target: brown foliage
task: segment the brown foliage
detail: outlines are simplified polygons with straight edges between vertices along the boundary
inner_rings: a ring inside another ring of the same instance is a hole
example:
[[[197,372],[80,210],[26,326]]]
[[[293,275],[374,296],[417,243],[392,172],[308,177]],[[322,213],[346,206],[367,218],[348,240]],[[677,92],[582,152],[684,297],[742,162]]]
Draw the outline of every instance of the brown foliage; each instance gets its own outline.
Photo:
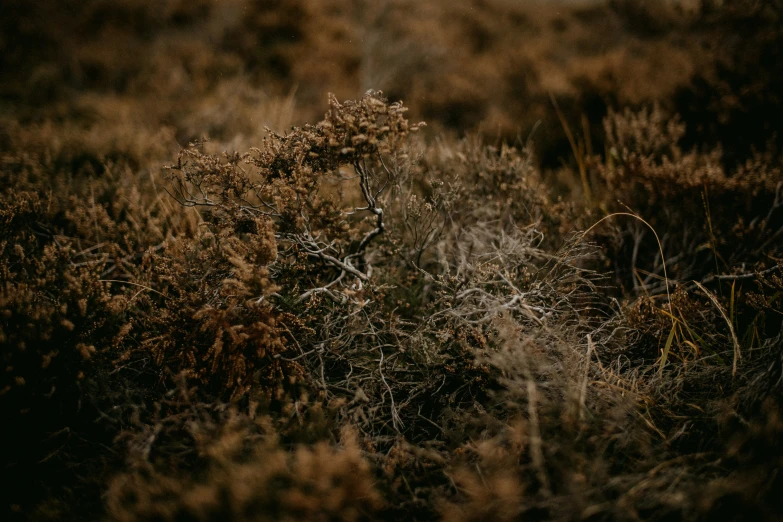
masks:
[[[28,519],[378,519],[698,519],[720,515],[775,520],[780,486],[782,157],[777,143],[779,2],[702,2],[687,9],[673,1],[559,6],[491,0],[468,2],[167,2],[90,0],[86,2],[8,2],[3,20],[0,137],[0,411],[9,426],[0,440],[5,482],[0,509]],[[423,134],[406,120],[406,108],[373,91],[346,103],[331,95],[321,122],[292,128],[290,122],[316,117],[325,88],[346,96],[380,86],[432,121],[436,134]],[[459,141],[438,129],[468,134]],[[473,135],[479,125],[494,141]]]
[[[233,407],[217,406],[199,402],[180,380],[176,395],[161,405],[149,425],[139,424],[139,431],[125,436],[129,451],[129,469],[112,480],[107,492],[107,511],[111,520],[178,520],[183,518],[209,520],[218,517],[240,520],[367,520],[384,505],[375,485],[370,466],[363,456],[355,432],[348,428],[342,430],[338,446],[321,441],[311,447],[299,446],[291,452],[276,435],[274,420],[253,409],[243,413]]]

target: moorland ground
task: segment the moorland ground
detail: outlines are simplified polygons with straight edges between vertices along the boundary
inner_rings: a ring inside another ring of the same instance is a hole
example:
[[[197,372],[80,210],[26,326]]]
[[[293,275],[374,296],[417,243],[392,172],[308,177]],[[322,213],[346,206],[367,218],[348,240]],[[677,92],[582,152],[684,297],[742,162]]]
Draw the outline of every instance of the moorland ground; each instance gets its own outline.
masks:
[[[3,519],[44,520],[697,520],[701,519],[776,520],[781,517],[783,408],[783,160],[778,132],[782,115],[781,0],[674,2],[354,1],[6,0],[0,20],[0,399]]]

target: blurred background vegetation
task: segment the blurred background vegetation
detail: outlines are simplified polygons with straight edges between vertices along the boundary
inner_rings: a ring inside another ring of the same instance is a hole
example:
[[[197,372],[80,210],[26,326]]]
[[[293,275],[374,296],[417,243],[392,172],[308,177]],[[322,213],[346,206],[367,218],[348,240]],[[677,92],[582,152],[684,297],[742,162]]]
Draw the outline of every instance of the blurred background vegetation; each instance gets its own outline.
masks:
[[[781,76],[779,2],[662,1],[646,3],[629,0],[560,2],[552,1],[472,0],[466,2],[385,0],[380,2],[287,0],[252,1],[106,0],[30,2],[11,0],[4,2],[0,91],[4,112],[28,120],[68,120],[86,125],[120,114],[145,127],[169,126],[180,145],[203,135],[226,142],[251,138],[266,126],[279,128],[320,118],[326,91],[342,99],[354,98],[370,89],[381,89],[392,99],[403,99],[417,117],[427,121],[433,129],[464,135],[479,129],[487,136],[512,142],[527,139],[538,122],[535,144],[544,165],[555,167],[572,156],[549,96],[554,96],[577,134],[590,129],[600,141],[600,122],[609,107],[638,107],[655,102],[689,122],[687,143],[723,144],[726,161],[741,162],[753,147],[764,147],[781,116],[780,87]]]

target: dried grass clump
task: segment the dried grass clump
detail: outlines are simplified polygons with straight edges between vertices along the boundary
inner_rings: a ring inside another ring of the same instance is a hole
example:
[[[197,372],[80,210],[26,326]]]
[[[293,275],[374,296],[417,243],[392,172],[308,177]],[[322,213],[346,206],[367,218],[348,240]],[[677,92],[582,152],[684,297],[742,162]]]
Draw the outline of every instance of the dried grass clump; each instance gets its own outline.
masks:
[[[778,377],[780,369],[780,340],[769,341],[763,350],[747,353],[740,375],[732,379],[730,368],[703,360],[680,365],[659,379],[656,371],[643,371],[609,355],[616,332],[596,343],[590,335],[580,354],[574,339],[561,332],[558,339],[549,340],[546,331],[524,329],[503,317],[495,323],[502,347],[482,360],[502,372],[501,386],[480,416],[462,420],[463,427],[476,426],[477,430],[447,461],[446,468],[454,490],[440,490],[438,507],[442,516],[451,520],[478,520],[489,517],[510,521],[529,516],[544,519],[604,518],[609,519],[699,519],[726,512],[732,517],[774,520],[779,512],[779,405],[781,386]]]
[[[639,112],[612,113],[605,121],[608,148],[604,159],[595,158],[591,165],[601,196],[599,206],[619,213],[611,215],[612,225],[605,225],[609,231],[596,236],[605,247],[625,301],[620,319],[627,329],[619,352],[608,351],[626,360],[628,375],[652,401],[651,422],[677,451],[700,451],[707,447],[716,451],[717,440],[713,433],[720,401],[752,396],[742,404],[757,403],[763,395],[751,383],[766,373],[760,366],[776,364],[777,355],[769,348],[780,332],[779,301],[774,281],[780,271],[778,238],[783,224],[780,201],[781,179],[780,159],[774,146],[743,166],[730,169],[724,165],[720,149],[681,148],[686,126],[657,107]]]
[[[614,386],[624,382],[620,369],[604,358],[603,353],[613,342],[611,335],[604,337],[600,329],[583,338],[579,326],[551,317],[538,329],[511,314],[497,317],[492,323],[496,348],[481,358],[498,376],[500,386],[484,404],[486,408],[475,419],[461,418],[464,426],[476,429],[453,454],[447,466],[447,474],[454,480],[455,492],[440,496],[439,508],[443,517],[452,520],[479,520],[487,516],[503,520],[516,520],[523,516],[545,519],[570,519],[587,516],[630,517],[639,499],[629,500],[626,506],[615,502],[631,485],[640,480],[655,463],[653,456],[660,449],[653,433],[646,429],[642,419],[637,416],[635,402],[642,399],[632,392],[624,398]]]

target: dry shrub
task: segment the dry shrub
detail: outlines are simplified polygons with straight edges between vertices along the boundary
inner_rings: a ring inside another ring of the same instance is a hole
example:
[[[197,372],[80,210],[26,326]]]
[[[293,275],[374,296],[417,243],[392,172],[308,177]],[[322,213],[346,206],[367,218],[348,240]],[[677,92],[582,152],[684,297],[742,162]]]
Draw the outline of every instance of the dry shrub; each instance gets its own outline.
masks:
[[[111,363],[132,332],[130,315],[139,300],[131,280],[142,272],[139,265],[144,250],[162,241],[172,229],[187,229],[187,222],[169,214],[171,206],[157,200],[152,180],[132,174],[140,163],[167,155],[164,130],[161,134],[131,133],[120,125],[110,131],[55,122],[28,125],[9,121],[2,145],[1,181],[4,187],[0,252],[2,322],[0,340],[4,370],[1,403],[4,418],[16,428],[3,436],[3,461],[17,480],[3,492],[3,510],[12,505],[29,513],[42,498],[52,505],[42,509],[57,513],[59,501],[95,507],[99,496],[87,488],[64,491],[57,486],[74,481],[76,476],[89,477],[102,471],[112,428],[94,421],[104,407],[124,392],[112,388]]]
[[[716,401],[743,394],[754,395],[746,403],[760,400],[750,383],[765,373],[759,366],[775,363],[777,355],[768,347],[780,332],[779,301],[774,289],[780,269],[777,240],[781,232],[780,191],[782,185],[780,159],[773,145],[742,166],[728,170],[723,163],[720,149],[695,148],[687,150],[680,146],[686,129],[677,117],[667,117],[659,107],[638,112],[611,113],[605,121],[607,152],[605,159],[596,159],[592,162],[603,209],[640,215],[646,222],[629,215],[614,216],[608,232],[595,235],[606,247],[617,284],[625,288],[624,323],[629,329],[620,352],[610,352],[627,360],[628,367],[639,367],[647,395],[655,397],[656,407],[651,410],[654,424],[679,451],[697,452],[718,444],[711,434],[716,422]],[[698,414],[690,404],[701,404]]]
[[[675,93],[673,109],[680,113],[689,126],[686,144],[722,145],[725,152],[724,162],[729,166],[741,164],[757,150],[762,149],[770,139],[780,140],[776,135],[783,108],[779,95],[781,88],[781,54],[783,4],[778,0],[760,3],[747,0],[719,2],[710,0],[702,3],[700,15],[692,27],[700,34],[706,67],[699,68],[689,83]]]
[[[284,335],[297,325],[296,319],[276,312],[267,304],[258,300],[276,289],[265,268],[274,252],[274,238],[269,236],[267,223],[260,222],[258,233],[248,233],[240,237],[220,237],[215,234],[203,233],[192,239],[172,242],[162,253],[149,255],[146,260],[150,286],[143,285],[141,291],[146,293],[141,311],[134,323],[134,328],[141,333],[140,346],[124,354],[123,359],[149,356],[158,365],[175,373],[186,371],[188,376],[234,397],[242,395],[254,381],[275,383],[288,377],[295,378],[299,371],[297,365],[287,363],[279,358],[290,351],[289,342]]]
[[[364,254],[368,247],[384,230],[385,188],[394,182],[394,162],[409,132],[419,127],[408,125],[402,104],[388,104],[380,94],[368,93],[360,101],[341,104],[332,97],[326,119],[317,125],[296,129],[286,135],[271,134],[263,149],[255,149],[251,155],[229,154],[219,157],[195,146],[181,152],[177,164],[171,167],[171,193],[183,206],[202,209],[203,231],[191,239],[183,237],[169,243],[160,254],[152,252],[146,257],[148,281],[144,283],[146,307],[134,323],[135,330],[143,332],[140,347],[126,353],[127,360],[150,355],[155,362],[177,374],[185,370],[189,376],[238,399],[256,382],[274,389],[286,379],[297,379],[302,367],[292,359],[309,338],[307,322],[314,316],[294,316],[288,310],[308,297],[322,293],[340,303],[348,299],[342,288],[360,290],[372,268]],[[352,197],[361,197],[366,205],[346,212],[336,195],[328,193],[328,180],[337,180],[339,189],[354,179]],[[363,213],[373,220],[370,225],[351,216]],[[353,168],[354,178],[342,171],[347,167]]]
[[[411,515],[414,508],[435,511],[427,496],[449,488],[441,469],[451,456],[447,446],[458,447],[483,430],[481,423],[465,420],[484,411],[507,372],[485,362],[499,349],[495,322],[506,313],[526,329],[546,328],[546,343],[565,332],[587,332],[597,321],[592,304],[593,275],[579,266],[591,255],[590,249],[572,245],[557,253],[550,250],[569,229],[564,222],[568,205],[551,203],[526,151],[487,147],[474,139],[427,154],[406,143],[411,126],[403,118],[403,108],[371,92],[357,102],[332,103],[324,121],[283,135],[271,134],[264,148],[245,154],[210,155],[197,148],[186,149],[172,172],[172,194],[184,205],[202,209],[204,231],[193,238],[181,237],[146,259],[150,266],[144,299],[154,303],[138,328],[146,331],[142,347],[129,357],[156,355],[160,365],[198,379],[208,398],[226,392],[241,403],[258,385],[275,395],[282,413],[298,417],[300,409],[275,388],[291,373],[268,375],[259,371],[276,366],[300,369],[298,385],[314,391],[336,417],[326,429],[333,432],[346,423],[358,430],[370,454],[386,469],[386,493],[401,504],[388,512]],[[264,313],[278,336],[254,337],[252,327]],[[148,450],[167,462],[175,449]],[[158,424],[141,422],[140,441]],[[387,452],[397,446],[397,462],[387,460]],[[174,464],[170,476],[178,476],[184,464]],[[507,192],[491,190],[495,183],[503,183]],[[182,481],[171,479],[166,492]],[[152,511],[166,504],[161,501],[149,506]]]
[[[228,517],[232,520],[339,520],[354,521],[369,520],[382,504],[381,498],[372,486],[372,475],[355,442],[347,435],[338,450],[323,442],[312,449],[302,447],[292,455],[268,441],[257,442],[250,455],[238,461],[225,454],[222,447],[214,450],[214,463],[204,472],[201,481],[184,476],[163,476],[159,474],[139,472],[116,478],[110,488],[108,506],[110,520],[179,520],[183,517],[196,520],[209,520],[215,517]],[[220,441],[222,446],[232,441]]]
[[[117,345],[122,337],[124,320],[122,312],[127,302],[126,296],[113,294],[106,284],[99,280],[105,264],[76,264],[77,247],[74,241],[54,235],[50,227],[54,217],[52,199],[28,192],[13,192],[9,190],[1,195],[0,271],[2,282],[0,290],[0,344],[3,372],[0,381],[0,411],[9,428],[3,431],[0,454],[7,473],[14,473],[14,483],[3,490],[2,501],[5,505],[16,504],[29,508],[41,493],[40,478],[46,474],[64,473],[65,466],[78,466],[78,458],[71,453],[81,445],[74,433],[79,430],[101,432],[90,428],[90,405],[95,393],[94,381],[102,381],[105,370],[104,352]]]
[[[122,299],[114,300],[104,284],[98,280],[96,267],[76,266],[70,262],[75,252],[72,245],[40,241],[38,234],[46,237],[45,226],[52,203],[32,193],[7,194],[3,195],[3,225],[6,232],[2,240],[3,274],[3,312],[2,341],[6,349],[3,362],[5,367],[2,395],[8,395],[3,404],[14,404],[15,415],[28,413],[32,406],[27,400],[40,400],[45,396],[51,397],[59,390],[67,396],[77,380],[82,378],[96,349],[91,343],[100,339],[108,340],[120,319],[112,312]],[[24,394],[28,399],[13,396]]]
[[[279,423],[258,411],[257,403],[244,413],[227,404],[198,402],[196,391],[186,387],[181,379],[173,394],[155,407],[155,414],[146,418],[137,414],[135,431],[126,432],[123,438],[129,450],[129,469],[113,478],[106,494],[108,515],[111,520],[210,520],[216,517],[228,517],[233,520],[367,520],[384,505],[375,486],[370,467],[363,456],[354,431],[348,428],[341,431],[339,443],[320,442],[312,446],[298,446],[291,450],[278,438]]]
[[[751,267],[770,268],[754,264],[778,255],[775,239],[780,233],[780,201],[781,173],[780,158],[774,147],[730,172],[723,167],[720,148],[705,152],[696,149],[684,150],[679,145],[686,128],[676,117],[669,118],[656,106],[652,111],[613,113],[605,120],[607,143],[607,160],[596,162],[595,169],[603,197],[601,204],[612,210],[637,212],[656,230],[662,242],[669,277],[676,280],[703,279],[715,271],[730,272],[736,268],[746,271]],[[622,234],[615,246],[625,249],[626,254],[610,256],[631,261],[631,266],[617,267],[618,283],[637,289],[642,285],[659,294],[662,290],[663,263],[649,229],[636,219],[628,225],[622,225]],[[642,259],[646,259],[643,273],[638,271]]]

